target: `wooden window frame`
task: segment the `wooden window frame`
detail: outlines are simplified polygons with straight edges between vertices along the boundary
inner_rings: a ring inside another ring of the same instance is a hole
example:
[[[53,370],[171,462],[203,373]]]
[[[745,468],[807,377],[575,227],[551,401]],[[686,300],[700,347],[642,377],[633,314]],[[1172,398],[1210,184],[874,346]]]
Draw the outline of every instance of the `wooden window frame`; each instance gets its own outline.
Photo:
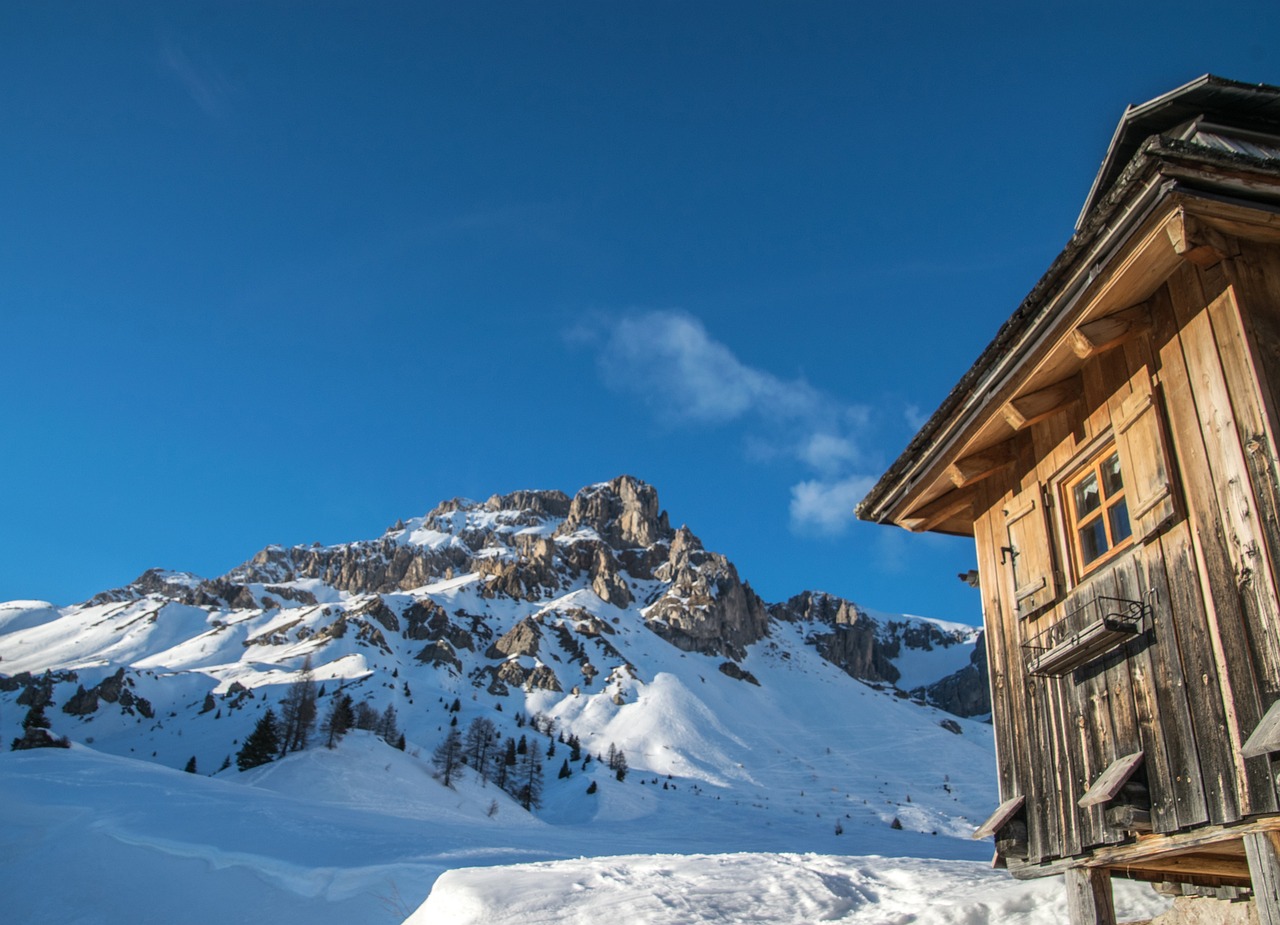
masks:
[[[1121,499],[1129,516],[1129,487],[1124,455],[1120,451],[1112,434],[1100,443],[1096,443],[1078,456],[1084,461],[1071,466],[1066,474],[1058,482],[1059,522],[1071,564],[1075,584],[1079,584],[1135,545],[1136,532],[1131,521],[1128,535],[1117,542],[1113,538],[1109,513]],[[1080,529],[1096,520],[1100,518],[1108,545],[1105,551],[1086,563],[1080,537]],[[1099,506],[1083,518],[1077,517],[1073,489],[1092,474],[1096,478],[1099,492]],[[1123,484],[1118,491],[1104,496],[1105,484],[1101,466],[1113,456],[1117,457]]]

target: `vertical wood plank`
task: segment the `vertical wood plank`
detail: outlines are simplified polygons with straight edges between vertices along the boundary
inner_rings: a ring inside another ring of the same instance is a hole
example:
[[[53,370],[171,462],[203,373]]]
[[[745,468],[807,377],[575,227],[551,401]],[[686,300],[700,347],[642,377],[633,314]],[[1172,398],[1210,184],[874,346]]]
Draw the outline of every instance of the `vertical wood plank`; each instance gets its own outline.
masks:
[[[1243,591],[1256,599],[1254,609],[1260,623],[1252,627],[1253,643],[1261,653],[1259,682],[1269,704],[1280,694],[1280,600],[1277,595],[1276,563],[1280,550],[1280,483],[1274,450],[1274,435],[1265,414],[1257,368],[1245,340],[1244,322],[1233,290],[1228,288],[1209,304],[1209,318],[1219,353],[1236,425],[1235,444],[1241,448],[1240,459],[1248,476],[1247,499],[1256,514],[1252,547],[1243,551],[1243,558],[1255,562],[1248,572]]]
[[[1243,838],[1254,894],[1255,907],[1258,915],[1259,925],[1280,925],[1280,849],[1277,845],[1275,833],[1269,832],[1246,834]]]
[[[1239,755],[1240,746],[1262,716],[1258,659],[1268,657],[1268,647],[1255,637],[1267,618],[1258,610],[1265,605],[1241,579],[1251,569],[1259,543],[1245,466],[1200,276],[1191,267],[1174,276],[1180,285],[1171,285],[1172,300],[1180,327],[1181,356],[1194,411],[1194,426],[1203,455],[1197,467],[1203,469],[1200,488],[1188,492],[1189,504],[1195,507],[1197,561],[1206,579],[1211,598],[1210,635],[1219,660],[1222,697],[1228,720],[1229,753],[1235,769],[1240,810],[1246,814],[1276,810],[1276,798],[1266,757],[1245,762]],[[1185,432],[1184,437],[1189,452],[1194,452],[1196,436]],[[1198,473],[1183,469],[1189,480]],[[1183,430],[1190,430],[1193,421],[1185,421]]]
[[[1161,534],[1143,544],[1140,585],[1155,609],[1150,646],[1142,647],[1137,664],[1146,672],[1145,683],[1135,685],[1135,698],[1141,724],[1163,743],[1168,768],[1148,764],[1152,796],[1152,821],[1157,833],[1235,817],[1233,779],[1227,779],[1228,793],[1211,788],[1200,754],[1206,747],[1218,754],[1225,748],[1225,719],[1218,691],[1217,663],[1205,644],[1208,623],[1190,537],[1191,524],[1185,517]],[[1147,368],[1161,379],[1166,421],[1189,412],[1190,401],[1176,368],[1167,375],[1163,365],[1164,356],[1179,357],[1176,322],[1167,285],[1155,293],[1150,301],[1154,326],[1149,336],[1124,345],[1130,369]],[[1181,466],[1172,440],[1170,444],[1171,474],[1176,480]]]
[[[1115,925],[1116,921],[1111,888],[1110,875],[1107,871],[1093,868],[1073,867],[1066,870],[1065,881],[1070,925]]]
[[[1143,548],[1144,585],[1154,607],[1151,645],[1140,652],[1137,663],[1146,674],[1144,683],[1134,686],[1141,724],[1150,730],[1147,734],[1160,740],[1168,762],[1164,769],[1157,763],[1148,765],[1152,797],[1152,820],[1156,832],[1166,832],[1230,816],[1223,807],[1222,784],[1208,794],[1197,729],[1219,730],[1225,722],[1220,708],[1213,659],[1204,646],[1204,615],[1185,521]],[[1184,664],[1181,634],[1192,633],[1189,650],[1197,658]],[[1234,794],[1233,778],[1228,777],[1224,784]],[[1190,677],[1198,679],[1196,689],[1190,689]],[[1213,685],[1199,679],[1212,676]],[[1210,802],[1219,809],[1211,814]],[[1210,747],[1218,739],[1209,737]]]
[[[1026,744],[1025,732],[1020,733],[1021,701],[1014,698],[1010,667],[1011,650],[1017,652],[1016,640],[1011,644],[1011,629],[1004,616],[1007,611],[1002,603],[1003,578],[996,555],[998,531],[1002,531],[1004,494],[997,486],[994,478],[979,486],[977,503],[984,512],[975,522],[975,536],[987,651],[1000,797],[1001,802],[1026,793],[1021,772]]]

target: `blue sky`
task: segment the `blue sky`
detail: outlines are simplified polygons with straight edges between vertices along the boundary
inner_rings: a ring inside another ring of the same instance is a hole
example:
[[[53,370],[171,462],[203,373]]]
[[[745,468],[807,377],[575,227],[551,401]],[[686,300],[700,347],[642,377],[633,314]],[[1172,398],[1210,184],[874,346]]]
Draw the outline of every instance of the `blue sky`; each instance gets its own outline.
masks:
[[[369,536],[444,499],[537,487],[568,491],[627,472],[653,483],[670,513],[730,557],[767,600],[818,587],[874,607],[977,622],[979,598],[954,576],[974,565],[971,543],[852,522],[850,507],[897,454],[1063,247],[1123,108],[1206,73],[1280,84],[1280,4],[927,4],[903,3],[249,3],[8,4],[0,13],[0,326],[6,357],[0,368],[0,597],[75,602],[156,566],[220,575],[268,543],[340,542]]]

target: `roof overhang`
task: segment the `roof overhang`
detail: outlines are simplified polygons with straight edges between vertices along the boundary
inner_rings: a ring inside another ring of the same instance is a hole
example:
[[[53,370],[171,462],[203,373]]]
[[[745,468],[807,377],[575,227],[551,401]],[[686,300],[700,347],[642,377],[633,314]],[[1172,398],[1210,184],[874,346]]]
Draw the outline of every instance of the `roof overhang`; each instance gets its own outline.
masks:
[[[1058,409],[1077,385],[1075,377],[1092,354],[1108,347],[1108,335],[1142,323],[1141,306],[1185,260],[1212,262],[1220,258],[1225,234],[1280,241],[1280,163],[1211,151],[1199,146],[1159,136],[1147,139],[1071,241],[936,412],[857,508],[859,518],[903,526],[910,530],[973,534],[973,484],[1012,462],[1011,441],[1018,432]]]

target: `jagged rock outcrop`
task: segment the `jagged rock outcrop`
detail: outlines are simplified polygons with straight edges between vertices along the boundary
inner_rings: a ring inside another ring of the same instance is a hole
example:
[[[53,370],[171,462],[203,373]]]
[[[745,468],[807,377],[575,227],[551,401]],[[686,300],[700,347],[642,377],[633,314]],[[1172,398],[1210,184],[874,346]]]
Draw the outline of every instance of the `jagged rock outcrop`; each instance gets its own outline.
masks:
[[[856,679],[879,683],[896,683],[901,674],[890,662],[890,656],[878,637],[880,625],[851,603],[824,593],[805,592],[771,608],[772,615],[779,619],[821,623],[830,628],[831,632],[815,632],[808,638],[823,657]]]
[[[653,487],[630,476],[621,476],[609,482],[584,488],[574,497],[564,522],[556,532],[556,536],[568,536],[584,528],[591,529],[614,548],[646,547],[670,538],[671,530],[666,512],[659,509],[657,492]]]
[[[534,620],[527,618],[517,623],[514,627],[492,644],[486,652],[486,657],[493,659],[515,656],[537,656],[542,638],[542,630]]]
[[[990,684],[984,633],[980,633],[970,657],[970,664],[951,675],[931,685],[911,692],[934,706],[960,716],[969,717],[989,715],[991,711]]]
[[[430,664],[436,667],[449,667],[456,673],[460,673],[463,667],[455,649],[444,638],[427,643],[415,657],[418,661]]]
[[[769,616],[765,606],[749,585],[741,581],[735,567],[722,555],[707,552],[691,532],[683,527],[672,536],[668,561],[656,571],[656,577],[671,582],[670,589],[645,611],[646,624],[657,634],[683,650],[724,656],[737,660],[745,656],[746,647],[768,635]]]
[[[219,580],[238,584],[259,583],[271,585],[302,579],[319,579],[335,589],[352,593],[386,593],[420,587],[443,575],[449,569],[464,569],[471,554],[466,548],[449,547],[438,549],[400,544],[393,536],[385,536],[377,540],[334,546],[291,547],[269,546]]]
[[[606,546],[598,545],[590,570],[591,586],[593,591],[604,601],[624,610],[634,601],[624,577],[620,573],[618,562]]]

